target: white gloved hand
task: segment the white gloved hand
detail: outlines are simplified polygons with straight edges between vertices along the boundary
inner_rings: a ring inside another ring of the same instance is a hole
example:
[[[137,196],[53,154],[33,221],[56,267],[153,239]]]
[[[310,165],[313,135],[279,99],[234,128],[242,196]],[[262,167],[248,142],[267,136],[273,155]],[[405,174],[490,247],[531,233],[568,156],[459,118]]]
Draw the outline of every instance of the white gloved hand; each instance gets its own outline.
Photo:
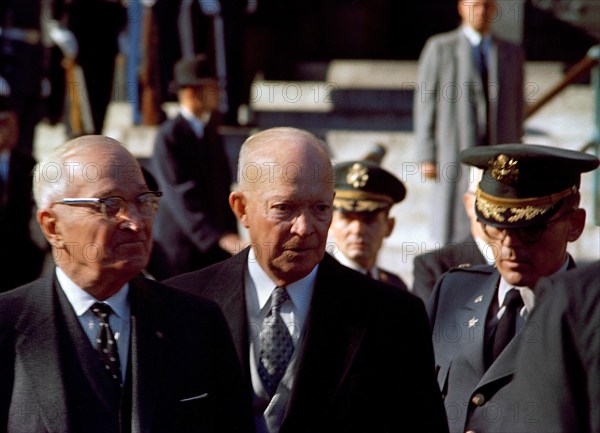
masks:
[[[76,39],[73,33],[69,29],[56,25],[58,26],[52,26],[49,31],[49,35],[52,40],[60,49],[65,57],[73,59],[77,56],[78,52],[78,44]]]
[[[10,86],[8,82],[5,78],[0,75],[0,96],[9,96],[11,92]]]

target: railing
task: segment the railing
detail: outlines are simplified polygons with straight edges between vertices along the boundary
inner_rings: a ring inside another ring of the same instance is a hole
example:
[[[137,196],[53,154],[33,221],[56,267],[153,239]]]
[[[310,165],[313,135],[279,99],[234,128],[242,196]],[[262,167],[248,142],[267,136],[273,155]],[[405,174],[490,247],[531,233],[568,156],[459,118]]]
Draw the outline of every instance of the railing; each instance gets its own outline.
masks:
[[[552,88],[535,103],[525,107],[525,119],[529,118],[561,92],[567,87],[575,82],[585,74],[591,71],[591,82],[594,93],[595,102],[594,105],[594,122],[592,138],[582,147],[581,151],[594,153],[596,156],[600,156],[600,44],[592,47],[584,58],[568,70],[562,81],[557,84]],[[600,170],[596,170],[593,185],[594,213],[593,217],[595,225],[600,226]]]
[[[599,60],[598,57],[593,57],[592,52],[599,46],[595,46],[590,49],[585,57],[569,69],[563,79],[538,100],[532,104],[525,107],[525,119],[529,118],[561,92],[567,87],[577,81],[585,74],[589,72],[593,67],[597,65]]]

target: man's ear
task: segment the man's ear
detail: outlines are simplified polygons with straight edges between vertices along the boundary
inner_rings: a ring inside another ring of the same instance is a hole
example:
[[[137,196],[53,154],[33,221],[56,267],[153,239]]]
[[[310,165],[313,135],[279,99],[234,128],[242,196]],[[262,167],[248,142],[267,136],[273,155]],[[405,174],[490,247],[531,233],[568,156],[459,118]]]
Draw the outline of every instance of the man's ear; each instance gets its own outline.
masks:
[[[581,208],[577,208],[568,216],[569,224],[568,241],[573,242],[577,240],[581,235],[585,227],[586,213],[585,209]]]
[[[249,228],[247,215],[246,210],[246,198],[243,192],[235,191],[230,194],[229,199],[229,203],[232,210],[238,220],[242,223],[245,228]]]
[[[36,217],[38,223],[39,223],[41,230],[45,237],[51,245],[60,248],[63,242],[62,235],[57,223],[57,217],[54,211],[50,209],[44,209],[38,211]]]
[[[395,218],[392,217],[388,217],[387,220],[387,231],[386,229],[385,237],[389,237],[393,231],[393,230],[395,226]]]

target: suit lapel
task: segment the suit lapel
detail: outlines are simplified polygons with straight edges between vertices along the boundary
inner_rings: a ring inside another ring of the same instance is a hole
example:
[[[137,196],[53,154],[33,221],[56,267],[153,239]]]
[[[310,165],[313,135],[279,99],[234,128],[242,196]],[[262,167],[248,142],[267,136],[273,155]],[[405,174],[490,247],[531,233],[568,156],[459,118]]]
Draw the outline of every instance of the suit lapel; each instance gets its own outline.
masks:
[[[216,274],[207,287],[203,295],[217,302],[227,320],[237,353],[240,360],[245,369],[245,372],[249,378],[249,367],[248,362],[249,354],[247,312],[245,296],[244,283],[246,266],[248,258],[249,248],[248,248],[228,259],[228,265],[222,267],[220,272]]]
[[[91,389],[105,408],[108,413],[113,413],[118,407],[118,400],[114,384],[106,374],[95,350],[90,343],[82,328],[80,323],[68,300],[56,282],[58,303],[61,307],[63,320],[66,325],[66,330],[63,334],[70,338],[75,356],[76,356],[85,380],[89,383]],[[63,356],[68,356],[69,352]]]
[[[130,299],[132,307],[131,346],[130,356],[132,400],[132,433],[150,432],[161,390],[168,389],[164,379],[167,375],[165,364],[165,340],[168,336],[165,330],[165,325],[162,321],[164,317],[160,300],[147,286],[148,282],[141,279],[136,279],[130,282]]]
[[[484,362],[485,332],[486,316],[491,304],[494,300],[499,278],[499,274],[495,271],[486,280],[477,291],[476,290],[461,309],[457,310],[457,321],[460,327],[466,331],[463,336],[460,351],[479,376],[483,375],[485,368]]]
[[[456,30],[456,41],[455,52],[457,73],[456,76],[456,82],[441,84],[448,87],[446,97],[450,97],[454,100],[461,101],[456,104],[456,109],[459,110],[457,115],[461,124],[471,124],[475,121],[477,126],[476,130],[481,131],[486,124],[486,103],[481,78],[473,58],[473,49],[469,41],[460,28]],[[471,134],[467,134],[461,137],[460,149],[471,147],[477,145],[476,138]],[[473,105],[477,106],[475,112],[473,112]]]
[[[296,409],[300,408],[303,418],[311,419],[310,411],[322,411],[335,396],[336,392],[343,383],[364,336],[365,328],[357,325],[353,319],[345,315],[344,303],[348,301],[342,288],[353,284],[348,281],[339,281],[342,274],[336,271],[342,266],[326,254],[319,267],[307,323],[307,329],[303,346],[299,355],[297,373],[288,408],[288,418],[296,417]]]
[[[504,56],[506,50],[500,50],[500,47],[496,38],[492,37],[489,50],[488,73],[490,86],[489,89],[489,102],[488,106],[489,112],[488,118],[489,122],[488,128],[490,141],[490,144],[497,144],[497,115],[500,87],[501,83],[499,75],[498,65],[501,64],[503,65],[510,64],[511,59],[499,58]]]
[[[40,410],[41,416],[49,432],[61,433],[70,431],[66,401],[66,394],[63,382],[57,343],[59,339],[56,321],[57,300],[54,296],[53,277],[41,281],[23,307],[22,315],[16,326],[16,333],[18,337],[16,345],[16,353],[17,359],[21,359],[25,377],[29,378],[36,395]]]

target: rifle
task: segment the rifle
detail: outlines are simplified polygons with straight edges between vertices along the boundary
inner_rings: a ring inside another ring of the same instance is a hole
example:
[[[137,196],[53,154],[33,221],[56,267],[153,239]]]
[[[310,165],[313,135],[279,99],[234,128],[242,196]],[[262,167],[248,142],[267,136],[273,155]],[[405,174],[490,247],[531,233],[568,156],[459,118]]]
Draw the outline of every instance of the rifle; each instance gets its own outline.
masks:
[[[67,102],[69,109],[68,123],[71,131],[71,136],[78,136],[86,134],[90,134],[94,132],[94,126],[86,83],[82,68],[76,63],[75,59],[65,58],[63,62],[65,70],[67,89]]]
[[[142,125],[159,125],[163,120],[163,116],[161,108],[160,87],[160,68],[158,56],[158,46],[159,30],[153,6],[145,5],[144,7],[142,27],[142,41],[143,59],[140,68],[141,100]]]

